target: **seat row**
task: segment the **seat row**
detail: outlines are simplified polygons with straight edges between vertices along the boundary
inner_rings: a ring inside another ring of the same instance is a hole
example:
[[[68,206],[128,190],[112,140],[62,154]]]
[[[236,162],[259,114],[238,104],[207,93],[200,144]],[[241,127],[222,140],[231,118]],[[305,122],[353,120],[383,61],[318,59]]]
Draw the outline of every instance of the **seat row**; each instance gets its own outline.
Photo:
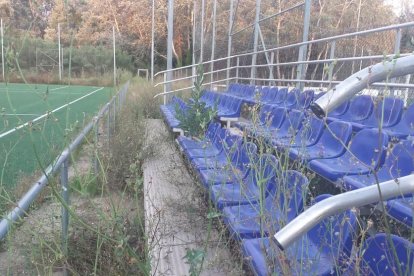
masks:
[[[231,237],[241,242],[243,255],[256,275],[285,274],[302,274],[323,275],[348,273],[352,275],[357,268],[360,274],[369,275],[384,275],[402,271],[408,273],[413,261],[414,245],[400,237],[392,235],[388,237],[384,234],[378,234],[364,241],[360,248],[356,247],[357,225],[356,218],[353,212],[349,211],[322,221],[282,254],[269,237],[302,212],[306,205],[306,198],[309,183],[306,177],[299,172],[280,168],[275,156],[268,154],[258,154],[258,148],[254,143],[244,141],[241,136],[234,135],[216,123],[210,123],[204,139],[200,141],[181,136],[176,138],[181,150],[210,196],[212,202],[222,212],[223,220],[229,230]],[[321,195],[316,198],[315,203],[325,199],[331,195]],[[395,248],[397,254],[391,254],[391,248]],[[351,252],[358,252],[356,256],[351,257]]]
[[[184,114],[187,109],[188,108],[186,103],[181,99],[175,96],[173,97],[172,97],[171,101],[165,105],[161,105],[160,108],[161,112],[166,123],[170,129],[175,129],[180,127],[180,121],[177,117],[177,110],[181,110]]]
[[[353,128],[350,122],[334,121],[326,125],[324,121],[300,111],[296,110],[287,111],[282,108],[275,108],[264,105],[261,110],[258,123],[252,123],[238,124],[247,134],[258,139],[263,139],[278,151],[286,154],[291,160],[305,164],[309,169],[343,189],[350,190],[361,188],[370,185],[376,184],[376,179],[380,182],[386,181],[409,175],[414,172],[414,148],[412,140],[400,140],[397,144],[390,143],[390,138],[386,133],[374,128],[370,129],[362,129],[353,136]],[[412,197],[407,197],[388,201],[387,206],[389,215],[411,227],[412,223]]]

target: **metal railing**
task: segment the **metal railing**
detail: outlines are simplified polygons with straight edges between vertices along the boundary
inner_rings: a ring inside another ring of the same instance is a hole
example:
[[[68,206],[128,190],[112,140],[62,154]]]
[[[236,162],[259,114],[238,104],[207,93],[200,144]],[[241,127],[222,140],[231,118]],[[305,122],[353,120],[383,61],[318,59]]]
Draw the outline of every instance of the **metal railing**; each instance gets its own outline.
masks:
[[[125,101],[129,86],[128,81],[111,100],[105,104],[92,121],[88,123],[75,139],[60,154],[46,169],[42,170],[42,175],[23,196],[17,203],[15,208],[6,215],[0,222],[0,240],[4,239],[7,234],[14,223],[18,221],[26,215],[30,206],[36,199],[40,193],[48,184],[53,176],[60,172],[60,182],[62,189],[61,195],[62,205],[62,237],[63,245],[65,246],[68,234],[69,218],[69,211],[68,213],[69,201],[68,170],[70,165],[69,161],[72,153],[77,149],[91,132],[95,129],[94,142],[96,146],[99,141],[99,125],[102,119],[106,116],[106,132],[108,141],[110,140],[115,126],[116,117],[116,113],[120,111]],[[95,154],[94,168],[96,176],[99,170],[99,164],[97,156]]]
[[[334,71],[336,66],[341,70],[336,64],[340,64],[359,62],[365,62],[364,67],[382,60],[386,60],[396,56],[403,57],[413,54],[408,52],[400,53],[401,43],[401,31],[414,27],[414,22],[409,22],[398,24],[377,28],[349,33],[302,42],[250,52],[233,55],[203,62],[197,65],[191,65],[173,69],[158,72],[155,76],[164,75],[164,80],[154,84],[158,86],[164,85],[164,92],[155,95],[154,97],[163,96],[166,103],[166,95],[193,88],[193,85],[168,91],[166,86],[182,81],[187,81],[195,79],[193,73],[196,70],[189,70],[201,65],[206,68],[212,64],[226,61],[230,65],[213,70],[205,69],[204,77],[210,77],[210,80],[204,83],[205,86],[222,83],[228,84],[231,81],[253,81],[265,83],[272,85],[276,83],[305,84],[316,83],[328,88],[335,84],[339,83],[342,79],[335,79],[335,75]],[[389,31],[395,32],[394,49],[393,53],[382,54],[365,54],[361,56],[344,56],[342,52],[340,56],[336,57],[335,51],[339,43],[346,39],[354,39],[369,35],[377,35]],[[293,49],[299,50],[303,46],[314,46],[322,43],[329,43],[329,51],[328,58],[323,58],[315,59],[309,58],[303,61],[297,60],[285,61],[276,63],[271,59],[262,64],[242,64],[241,58],[251,58],[253,55],[279,52],[284,50]],[[330,69],[320,78],[308,78],[298,75],[293,78],[281,78],[273,77],[273,70],[278,67],[286,67],[290,68],[300,66],[321,65]],[[413,84],[409,84],[409,79],[404,83],[397,83],[393,81],[386,83],[374,83],[373,86],[388,87],[403,88],[412,88]],[[168,81],[166,76],[168,71],[184,77],[179,77]],[[255,70],[262,70],[260,74],[252,78],[249,72],[254,69]],[[352,71],[341,74],[348,76],[358,70]],[[225,72],[233,72],[233,74],[222,74]],[[247,72],[244,75],[240,73],[243,70]],[[193,72],[189,75],[188,76],[188,72]],[[182,72],[180,75],[176,72]]]

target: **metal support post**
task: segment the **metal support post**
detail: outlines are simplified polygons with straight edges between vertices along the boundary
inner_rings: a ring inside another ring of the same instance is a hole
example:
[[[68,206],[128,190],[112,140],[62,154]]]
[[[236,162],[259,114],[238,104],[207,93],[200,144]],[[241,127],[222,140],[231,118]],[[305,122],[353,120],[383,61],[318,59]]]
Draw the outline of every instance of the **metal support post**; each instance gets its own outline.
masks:
[[[60,82],[62,79],[62,66],[61,61],[62,63],[61,58],[61,32],[60,23],[58,23],[58,52],[59,68],[59,78]]]
[[[211,66],[210,83],[210,87],[211,91],[213,87],[214,76],[213,78],[214,66],[215,50],[216,40],[215,42],[216,36],[216,16],[217,4],[217,0],[214,0],[213,5],[213,12],[212,35],[212,42],[211,59],[210,68]]]
[[[1,19],[1,27],[0,25],[1,31],[1,44],[2,60],[2,73],[3,81],[5,81],[5,66],[4,49],[4,34],[3,23],[3,19]],[[37,54],[37,52],[35,53]],[[37,55],[35,56],[37,57]]]
[[[174,0],[168,0],[168,24],[167,51],[167,68],[166,81],[168,82],[165,87],[168,92],[172,90],[172,86],[170,81],[172,80],[172,53],[173,33],[174,35],[173,29],[174,9]],[[164,103],[166,103],[166,95],[164,95]]]
[[[66,256],[67,252],[68,231],[69,223],[69,213],[67,208],[69,205],[69,195],[68,176],[69,156],[68,154],[66,158],[64,161],[61,166],[61,171],[60,180],[62,188],[62,199],[64,203],[64,205],[62,205],[62,218],[61,216],[62,224],[62,250]]]
[[[164,81],[165,85],[164,83],[164,93],[166,93],[168,90],[166,81],[167,81],[167,73],[164,73]],[[163,104],[166,105],[167,101],[167,95],[165,94],[163,96]]]
[[[254,43],[252,59],[251,76],[251,84],[254,84],[256,76],[256,68],[257,54],[258,46],[259,30],[260,26],[259,22],[260,18],[261,0],[256,0],[256,14],[255,18],[254,37]]]
[[[234,0],[230,0],[230,9],[229,22],[228,39],[228,43],[227,62],[227,70],[226,75],[227,83],[226,81],[227,86],[229,86],[230,78],[230,70],[231,60],[229,57],[231,56],[232,48],[232,35],[234,20],[234,6],[233,4]]]
[[[117,78],[116,61],[116,48],[115,31],[115,26],[113,26],[113,62],[114,78],[114,87],[116,87],[117,83]]]
[[[99,127],[100,119],[97,115],[95,125],[95,146],[94,166],[94,172],[95,176],[98,176],[99,172],[99,161],[98,154],[99,136]]]
[[[239,69],[240,59],[241,58],[237,57],[236,72],[235,81],[238,82],[239,76]]]
[[[107,112],[107,141],[109,146],[110,142],[111,132],[110,130],[111,124],[110,125],[111,113],[110,115],[111,111],[111,105],[109,104]]]
[[[269,75],[270,83],[268,84],[275,86],[276,84],[274,80],[273,81],[274,77],[273,72],[274,66],[273,68],[275,53],[273,52],[271,52],[270,60],[270,64],[271,64],[269,67],[270,73],[269,71]]]
[[[152,0],[152,26],[151,45],[151,81],[153,84],[154,80],[154,60],[155,42],[154,44],[155,36],[155,0]]]
[[[331,63],[330,61],[329,68],[328,79],[329,83],[328,88],[329,90],[332,86],[333,74],[335,63],[333,60]],[[336,42],[335,40],[331,42],[330,51],[330,58],[332,61],[335,57]]]
[[[204,43],[204,25],[205,7],[205,0],[202,0],[201,15],[201,24],[200,41],[200,63],[204,62],[203,61]]]
[[[305,0],[304,15],[304,25],[302,42],[307,42],[308,38],[310,23],[311,1],[312,0]],[[305,77],[306,73],[306,68],[307,68],[304,63],[298,65],[297,72],[297,79],[302,81]],[[299,51],[298,61],[301,62],[305,61],[307,52],[307,44],[303,44],[305,45],[300,46]],[[302,90],[303,90],[304,86],[304,82],[298,82],[297,87],[298,88]]]
[[[196,38],[195,40],[196,34],[196,20],[195,20],[197,12],[197,0],[194,0],[193,5],[193,15],[192,19],[193,21],[192,40],[192,79],[192,83],[195,83],[196,77],[196,65],[195,67],[196,61],[196,57],[195,53],[196,49]]]

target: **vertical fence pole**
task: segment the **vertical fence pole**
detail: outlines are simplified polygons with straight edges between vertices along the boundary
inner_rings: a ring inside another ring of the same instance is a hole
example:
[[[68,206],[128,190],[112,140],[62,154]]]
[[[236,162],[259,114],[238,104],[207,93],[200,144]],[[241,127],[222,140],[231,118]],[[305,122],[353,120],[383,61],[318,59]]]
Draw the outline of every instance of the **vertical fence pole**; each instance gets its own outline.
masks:
[[[110,143],[110,135],[111,137],[110,128],[110,122],[111,114],[110,116],[111,110],[111,105],[109,102],[107,112],[107,135],[108,147]]]
[[[231,60],[229,57],[231,56],[232,48],[232,35],[234,19],[234,1],[232,0],[230,0],[230,10],[229,21],[228,40],[227,59],[227,68],[226,77],[227,81],[226,82],[227,86],[229,86],[230,80],[230,70]]]
[[[333,74],[335,62],[331,61],[329,67],[328,79],[329,83],[328,88],[329,90],[332,86]],[[330,53],[330,58],[331,60],[335,58],[336,41],[335,40],[331,42]]]
[[[155,0],[152,0],[152,21],[151,40],[151,81],[153,84],[154,80],[154,54],[155,46],[154,42],[155,38]]]
[[[215,52],[216,40],[215,42],[216,36],[216,16],[217,4],[217,0],[214,0],[213,5],[213,13],[212,37],[212,42],[211,59],[211,63],[210,65],[211,69],[210,80],[211,84],[210,85],[210,89],[214,88],[213,87],[214,75],[213,76],[214,68],[214,62]]]
[[[100,120],[99,116],[96,117],[95,128],[95,149],[94,166],[94,170],[95,176],[98,176],[99,172],[99,161],[98,154],[99,136],[99,126]]]
[[[197,0],[194,0],[193,3],[193,19],[192,17],[193,22],[192,39],[192,82],[194,85],[196,78],[195,79],[196,73],[196,65],[195,67],[196,61],[196,53],[195,55],[196,49],[196,38],[195,40],[196,34],[196,22],[197,4]]]
[[[3,81],[5,81],[5,66],[4,49],[4,34],[3,23],[3,19],[0,20],[1,22],[1,27],[0,25],[1,31],[0,29],[1,33],[1,44],[2,60],[2,73]]]
[[[62,206],[62,215],[61,219],[62,221],[62,250],[66,257],[67,253],[68,232],[69,222],[69,213],[66,207],[69,206],[69,195],[68,178],[68,174],[69,156],[68,154],[65,160],[62,164],[61,167],[61,171],[60,180],[62,188],[62,197],[63,201],[66,205],[67,206]]]
[[[115,26],[113,26],[113,56],[113,63],[114,79],[114,86],[115,88],[117,84],[117,80],[116,63],[116,49],[115,32]]]
[[[302,42],[307,42],[308,38],[310,23],[310,22],[311,0],[305,0],[304,13],[304,20],[303,35]],[[297,79],[302,81],[305,77],[306,73],[306,68],[305,64],[302,63],[298,65],[297,72]],[[300,46],[299,51],[298,62],[302,62],[305,61],[307,53],[307,44]],[[298,82],[296,87],[302,90],[303,90],[304,86],[304,82]]]
[[[62,78],[62,74],[61,59],[61,32],[60,23],[58,23],[58,58],[59,62],[58,60],[59,70],[59,79],[61,82]]]
[[[166,81],[168,82],[165,87],[168,92],[172,90],[172,86],[170,81],[172,80],[172,55],[173,37],[174,33],[173,29],[174,11],[174,0],[168,0],[168,23],[167,50],[167,68]],[[164,104],[165,104],[167,100],[167,96],[165,94],[164,96]]]
[[[270,58],[270,64],[269,71],[270,69],[269,76],[270,81],[269,85],[274,85],[272,86],[276,85],[274,79],[273,71],[274,69],[273,63],[274,65],[274,58],[275,54],[272,50]]]
[[[395,31],[397,31],[394,44],[394,54],[397,55],[400,53],[401,44],[402,34],[401,28],[399,28]],[[390,96],[395,96],[395,89],[390,89]],[[395,78],[390,81],[392,82],[396,82],[396,80]]]
[[[256,76],[256,66],[257,56],[258,42],[259,34],[260,22],[259,24],[260,16],[261,4],[261,0],[256,0],[256,14],[255,18],[254,37],[254,43],[252,59],[251,75],[251,79],[250,83],[253,84],[254,84]]]
[[[240,57],[237,57],[236,72],[236,74],[235,79],[237,83],[239,79],[239,71]]]
[[[202,0],[201,15],[201,22],[200,39],[200,61],[198,62],[202,63],[203,61],[204,43],[204,25],[205,7],[205,0]]]

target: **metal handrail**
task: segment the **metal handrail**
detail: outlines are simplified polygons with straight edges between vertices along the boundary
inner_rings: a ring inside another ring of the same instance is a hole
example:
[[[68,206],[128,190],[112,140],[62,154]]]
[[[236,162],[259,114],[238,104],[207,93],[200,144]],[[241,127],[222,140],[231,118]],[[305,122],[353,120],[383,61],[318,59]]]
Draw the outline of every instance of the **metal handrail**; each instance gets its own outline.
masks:
[[[27,212],[30,206],[49,182],[50,177],[54,176],[63,167],[66,171],[63,173],[67,175],[67,163],[72,152],[76,150],[93,128],[97,125],[99,121],[106,113],[111,112],[110,109],[113,105],[115,109],[117,100],[121,105],[125,100],[125,96],[128,90],[129,82],[127,82],[116,95],[114,95],[110,101],[106,104],[101,109],[91,122],[90,121],[74,140],[61,153],[43,172],[42,176],[37,180],[21,199],[17,202],[16,207],[5,216],[0,222],[0,240],[4,239],[11,227],[13,223],[21,219]],[[63,193],[67,193],[67,183],[62,183]],[[61,216],[62,218],[67,217],[67,213]],[[67,211],[64,207],[63,209]]]
[[[240,57],[248,56],[254,54],[266,53],[276,51],[298,47],[312,44],[316,43],[334,41],[340,39],[347,38],[360,35],[366,35],[378,32],[382,32],[391,30],[395,30],[404,28],[413,27],[414,25],[414,21],[409,22],[376,28],[367,30],[344,34],[323,38],[296,43],[293,44],[266,49],[254,52],[244,53],[216,59],[207,61],[199,63],[203,65]],[[182,67],[169,70],[160,71],[155,74],[155,76],[171,71],[175,71],[184,69],[191,68],[198,66],[200,64],[193,64],[195,65],[190,65]]]

